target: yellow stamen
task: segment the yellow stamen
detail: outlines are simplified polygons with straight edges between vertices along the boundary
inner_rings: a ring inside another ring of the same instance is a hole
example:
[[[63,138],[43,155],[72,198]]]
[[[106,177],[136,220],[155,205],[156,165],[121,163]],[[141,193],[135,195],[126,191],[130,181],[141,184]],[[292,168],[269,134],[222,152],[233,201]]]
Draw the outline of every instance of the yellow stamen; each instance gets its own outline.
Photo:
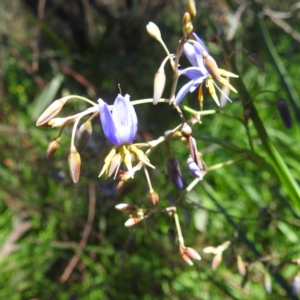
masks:
[[[219,69],[220,75],[222,76],[226,76],[227,78],[227,76],[231,77],[238,78],[239,76],[233,73],[227,71],[223,69]]]
[[[116,147],[114,147],[110,150],[109,154],[106,157],[104,161],[104,165],[98,177],[101,177],[106,170],[106,178],[108,173],[109,168],[108,168],[110,165],[112,160],[116,153]]]
[[[198,98],[200,106],[200,109],[202,112],[203,108],[203,91],[202,84],[200,84],[198,92]]]
[[[206,84],[209,90],[210,95],[211,95],[218,106],[220,106],[220,104],[218,98],[216,94],[214,85],[213,84],[213,79],[209,78],[211,79],[208,79]]]
[[[230,88],[230,90],[231,90],[236,93],[238,93],[236,89],[224,78],[221,78],[220,83],[221,83],[226,86]]]

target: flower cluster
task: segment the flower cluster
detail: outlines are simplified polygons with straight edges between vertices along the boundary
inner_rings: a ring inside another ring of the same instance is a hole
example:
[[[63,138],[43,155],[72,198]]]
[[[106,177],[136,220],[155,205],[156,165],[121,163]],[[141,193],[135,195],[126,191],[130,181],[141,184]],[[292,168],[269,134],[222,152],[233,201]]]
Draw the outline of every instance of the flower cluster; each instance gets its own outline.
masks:
[[[219,83],[233,91],[237,92],[229,82],[228,77],[238,77],[234,74],[219,68],[202,41],[193,31],[192,21],[196,14],[195,1],[188,0],[185,13],[182,20],[183,34],[175,54],[171,54],[163,41],[159,28],[151,21],[147,26],[147,30],[151,36],[161,43],[167,54],[154,78],[154,85],[153,98],[142,99],[131,102],[129,95],[122,96],[120,93],[116,98],[113,105],[109,105],[100,98],[97,103],[80,96],[68,96],[55,101],[44,112],[37,121],[37,127],[61,127],[58,136],[48,145],[47,156],[53,155],[59,147],[63,130],[69,123],[74,123],[72,134],[70,151],[68,159],[69,167],[72,180],[77,183],[80,177],[81,153],[89,142],[92,134],[92,120],[99,115],[103,133],[112,146],[107,152],[99,177],[105,174],[105,178],[112,177],[122,183],[133,178],[136,172],[143,168],[148,185],[148,198],[152,209],[137,208],[130,204],[119,204],[116,208],[130,214],[125,226],[129,227],[135,225],[153,214],[160,201],[160,197],[152,187],[151,178],[148,172],[148,167],[155,168],[150,162],[149,158],[153,148],[164,142],[168,148],[167,171],[170,181],[180,190],[190,191],[195,184],[201,180],[205,174],[204,167],[197,148],[197,143],[194,137],[192,128],[182,112],[180,104],[188,92],[193,92],[198,89],[198,98],[202,107],[203,95],[202,90],[204,82],[215,102],[220,105],[215,89]],[[177,111],[181,119],[181,124],[157,139],[146,143],[134,143],[138,130],[138,118],[133,105],[149,103],[156,105],[162,101],[172,105]],[[178,159],[173,157],[171,149],[171,140],[179,136],[189,150],[187,162],[187,167],[195,178],[194,182],[185,188],[185,184]],[[184,261],[192,265],[191,259],[201,260],[200,256],[193,248],[185,247],[175,206],[171,206],[160,212],[166,212],[173,215],[176,226],[179,244],[179,250]],[[62,110],[65,104],[72,99],[88,102],[92,106],[82,112],[63,118],[56,117]],[[170,97],[166,99],[161,98],[164,91],[166,80],[164,69],[165,64],[169,61],[174,72],[173,82]],[[183,52],[192,65],[184,69],[179,69],[179,60]],[[176,94],[178,79],[183,75],[189,78],[189,82],[182,86]],[[83,124],[78,128],[80,120],[87,115],[92,115]],[[120,169],[122,165],[126,166],[126,171]],[[146,152],[142,151],[142,147],[147,147]],[[183,198],[179,197],[177,203]],[[201,115],[201,110],[197,116]]]

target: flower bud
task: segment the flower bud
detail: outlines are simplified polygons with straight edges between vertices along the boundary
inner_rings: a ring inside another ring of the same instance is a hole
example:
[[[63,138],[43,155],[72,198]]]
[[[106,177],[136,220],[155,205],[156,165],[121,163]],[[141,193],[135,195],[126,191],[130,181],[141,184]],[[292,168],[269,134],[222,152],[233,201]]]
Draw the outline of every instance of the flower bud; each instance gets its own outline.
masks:
[[[182,175],[179,164],[177,160],[173,158],[169,158],[167,162],[167,168],[170,181],[179,189],[183,189],[184,187]]]
[[[202,180],[203,176],[203,170],[200,170],[198,166],[195,162],[190,156],[187,161],[188,166],[189,170],[192,175],[193,176],[197,178],[201,178]]]
[[[285,100],[281,99],[280,98],[277,102],[277,108],[281,118],[286,128],[289,129],[292,127],[292,119],[289,108]]]
[[[196,16],[196,8],[195,1],[193,0],[187,0],[186,3],[186,10],[190,15],[192,19]]]
[[[183,260],[191,266],[193,266],[193,263],[189,256],[185,253],[182,253],[181,255]]]
[[[77,134],[78,138],[76,146],[76,148],[78,152],[82,152],[88,143],[92,133],[92,126],[90,121],[86,121],[88,122],[83,123],[80,127]]]
[[[132,213],[136,211],[136,207],[130,204],[124,203],[119,203],[121,204],[117,204],[115,207],[116,209],[121,211],[123,212],[127,212]]]
[[[221,262],[222,260],[222,252],[218,253],[214,256],[212,263],[212,270],[216,270]]]
[[[191,17],[189,13],[187,12],[185,12],[182,19],[182,25],[184,26],[191,22]]]
[[[193,32],[193,27],[192,23],[188,23],[187,25],[183,26],[183,32],[186,36],[187,35]]]
[[[184,137],[189,138],[192,134],[192,128],[185,122],[182,127],[181,132],[181,133]]]
[[[81,160],[80,155],[76,149],[75,147],[72,147],[69,154],[68,159],[69,168],[71,177],[74,183],[76,183],[79,181],[80,175]]]
[[[218,82],[221,80],[221,76],[216,62],[207,52],[203,51],[202,52],[203,62],[205,67],[213,78],[215,80]]]
[[[159,41],[161,40],[161,35],[160,30],[156,24],[152,22],[149,22],[146,27],[148,34],[154,38],[155,39]]]
[[[48,122],[58,114],[62,109],[67,100],[68,99],[59,99],[55,101],[44,111],[44,112],[38,119],[36,123],[36,126],[41,127],[48,127]]]
[[[269,274],[269,273],[266,272],[264,278],[264,285],[266,292],[270,294],[272,291],[272,285],[271,278]]]
[[[48,158],[54,154],[60,146],[60,143],[61,137],[57,137],[57,138],[50,142],[47,149],[47,155],[46,153],[47,158]]]
[[[299,273],[294,277],[292,286],[293,290],[293,295],[298,296],[300,289],[300,275]]]
[[[163,66],[161,66],[158,70],[156,74],[155,73],[154,82],[153,100],[153,104],[156,105],[159,101],[160,100],[165,87],[166,79],[165,71]]]
[[[124,227],[131,227],[135,225],[140,222],[140,221],[144,219],[142,216],[139,216],[135,215],[133,216],[132,216],[126,221],[124,225],[126,226]]]
[[[192,249],[194,248],[187,247],[185,251],[185,252],[190,258],[198,260],[201,260],[201,257],[196,250]]]
[[[158,194],[153,190],[149,192],[148,195],[148,199],[150,203],[152,206],[153,207],[155,208],[158,204],[160,199],[159,198]]]
[[[48,124],[49,125],[53,127],[60,127],[64,126],[73,121],[78,117],[76,116],[69,116],[71,117],[59,118],[54,118],[49,121]]]
[[[241,257],[241,256],[238,255],[237,258],[237,264],[240,275],[245,276],[246,274],[246,267],[244,262]]]

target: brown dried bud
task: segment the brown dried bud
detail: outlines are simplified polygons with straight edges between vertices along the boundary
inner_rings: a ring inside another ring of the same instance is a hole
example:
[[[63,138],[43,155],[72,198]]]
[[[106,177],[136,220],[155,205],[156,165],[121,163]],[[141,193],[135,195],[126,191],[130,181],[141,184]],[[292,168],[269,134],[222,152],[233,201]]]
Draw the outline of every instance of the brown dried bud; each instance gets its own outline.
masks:
[[[181,132],[181,133],[184,137],[189,138],[192,134],[192,128],[185,122],[182,127]]]
[[[55,101],[50,105],[38,119],[36,123],[36,126],[41,127],[49,127],[48,122],[58,114],[62,109],[67,100],[62,98]]]
[[[54,154],[60,146],[60,143],[61,137],[57,137],[57,138],[50,142],[47,149],[47,155],[46,153],[47,158],[48,158]]]
[[[185,12],[182,19],[182,25],[184,26],[191,22],[191,17],[189,13],[187,12]]]
[[[158,194],[153,190],[149,192],[148,195],[148,199],[150,203],[152,206],[153,207],[155,208],[158,204],[160,199],[159,198]]]
[[[121,203],[115,206],[116,209],[121,211],[126,212],[132,213],[136,211],[136,207],[130,204],[125,203]]]
[[[165,87],[166,79],[166,77],[163,65],[158,69],[158,70],[156,74],[155,73],[154,82],[153,100],[153,104],[156,105],[159,101],[160,100]]]
[[[68,159],[69,168],[71,177],[74,183],[76,183],[79,181],[80,175],[81,160],[80,155],[76,149],[75,147],[72,147],[69,154]]]
[[[286,128],[289,129],[292,127],[292,119],[289,108],[285,100],[281,99],[280,98],[277,102],[277,108],[281,118]]]
[[[78,138],[76,146],[76,148],[78,152],[82,152],[88,143],[90,138],[92,134],[92,125],[90,121],[86,121],[88,122],[83,123],[80,127],[77,134]]]
[[[187,0],[186,3],[186,10],[190,15],[192,19],[196,16],[196,8],[195,1],[193,0]]]

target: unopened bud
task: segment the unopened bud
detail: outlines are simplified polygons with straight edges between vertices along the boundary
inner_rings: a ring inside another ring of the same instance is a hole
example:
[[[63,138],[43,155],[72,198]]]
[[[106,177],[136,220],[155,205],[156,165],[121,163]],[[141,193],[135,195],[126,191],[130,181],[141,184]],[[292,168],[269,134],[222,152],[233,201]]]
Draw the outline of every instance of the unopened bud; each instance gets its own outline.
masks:
[[[213,78],[215,80],[218,82],[221,80],[221,76],[216,62],[207,52],[202,51],[202,55],[204,64],[205,67]]]
[[[69,154],[68,159],[69,168],[71,177],[74,183],[76,183],[79,181],[80,175],[81,160],[80,155],[76,149],[75,147],[72,147]]]
[[[271,278],[269,274],[269,273],[266,272],[264,278],[264,284],[266,292],[270,294],[272,291],[272,285]]]
[[[300,275],[299,273],[294,277],[293,282],[293,286],[292,284],[293,291],[293,295],[298,296],[300,289]]]
[[[156,24],[152,22],[149,22],[146,27],[148,34],[154,38],[155,39],[159,41],[161,40],[161,35],[160,30]]]
[[[69,116],[71,117],[59,118],[54,118],[49,121],[48,124],[49,125],[53,127],[60,127],[64,126],[73,121],[78,117],[76,116]]]
[[[148,199],[150,203],[152,206],[153,207],[155,208],[158,204],[160,199],[159,198],[158,194],[153,190],[149,192],[148,195]]]
[[[292,127],[292,119],[289,108],[285,100],[281,99],[280,98],[277,102],[277,108],[281,118],[286,128],[289,129]]]
[[[264,63],[262,61],[259,57],[259,56],[252,52],[248,52],[247,55],[251,63],[261,69],[264,70],[265,66],[264,68]]]
[[[125,189],[127,185],[127,181],[125,180],[120,180],[117,185],[116,187],[116,191],[118,195],[119,194]]]
[[[60,143],[61,137],[57,137],[57,138],[50,142],[47,149],[47,155],[46,153],[47,158],[48,158],[54,154],[60,146]]]
[[[76,146],[76,148],[78,152],[82,152],[88,143],[90,138],[92,134],[92,125],[90,121],[86,121],[88,122],[83,123],[80,127],[77,134],[78,138]]]
[[[191,22],[191,17],[189,13],[187,12],[185,12],[182,19],[182,25],[184,26]]]
[[[185,122],[182,127],[181,132],[182,135],[187,138],[191,136],[192,134],[192,128]]]
[[[189,256],[185,253],[181,254],[183,260],[191,266],[193,266],[193,263]]]
[[[201,260],[201,257],[197,251],[192,248],[188,247],[187,247],[185,251],[185,252],[190,258],[198,260]]]
[[[212,263],[212,270],[216,270],[221,262],[222,260],[222,252],[218,253],[214,256]]]
[[[125,224],[125,227],[131,227],[135,225],[140,222],[143,218],[142,218],[138,216],[134,216],[130,218],[125,222],[124,226]]]
[[[196,8],[195,1],[193,0],[187,0],[186,3],[186,10],[190,15],[192,19],[196,16]]]
[[[183,26],[183,33],[186,35],[188,35],[193,32],[193,27],[192,23],[188,23],[187,25]]]
[[[241,256],[238,255],[237,258],[237,264],[240,275],[245,276],[246,274],[246,267],[244,262],[241,257]]]
[[[48,127],[48,122],[58,114],[62,109],[67,100],[68,99],[59,99],[55,101],[54,101],[44,112],[38,119],[36,123],[36,126],[40,127],[44,127],[44,126]]]
[[[161,66],[158,70],[156,74],[155,73],[154,82],[153,100],[153,104],[156,105],[159,101],[160,100],[165,87],[166,79],[165,71],[163,66]]]
[[[117,204],[115,207],[116,209],[121,211],[123,212],[127,212],[132,213],[136,211],[136,207],[130,204],[124,203],[119,203],[121,204]]]
[[[179,189],[183,189],[184,187],[182,175],[179,164],[177,160],[173,158],[169,158],[167,162],[167,168],[170,181]]]

